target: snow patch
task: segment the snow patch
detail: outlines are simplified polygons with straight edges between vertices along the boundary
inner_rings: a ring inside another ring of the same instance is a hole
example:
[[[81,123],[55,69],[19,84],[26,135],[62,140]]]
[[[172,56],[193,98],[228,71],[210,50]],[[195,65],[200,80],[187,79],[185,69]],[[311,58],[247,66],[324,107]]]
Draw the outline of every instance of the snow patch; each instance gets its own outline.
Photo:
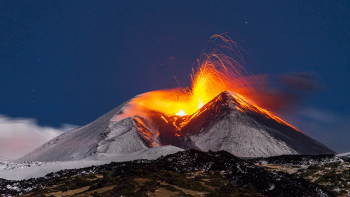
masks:
[[[0,178],[11,180],[19,180],[33,178],[42,177],[52,172],[55,172],[66,169],[75,169],[87,167],[94,165],[94,166],[106,164],[112,162],[117,162],[130,161],[140,159],[147,159],[151,160],[181,151],[184,149],[172,146],[161,146],[159,147],[151,148],[127,154],[116,154],[100,153],[81,160],[75,161],[47,162],[32,162],[30,166],[26,166],[27,162],[22,163],[14,165],[18,167],[7,168],[9,169],[3,168],[0,171]]]

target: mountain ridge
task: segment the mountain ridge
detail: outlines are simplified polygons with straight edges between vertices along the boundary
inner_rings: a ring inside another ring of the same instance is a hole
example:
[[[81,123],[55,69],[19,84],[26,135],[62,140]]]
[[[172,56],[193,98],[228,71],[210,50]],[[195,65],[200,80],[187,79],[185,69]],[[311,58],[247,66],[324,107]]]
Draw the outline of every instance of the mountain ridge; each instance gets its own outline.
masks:
[[[335,152],[271,114],[259,108],[248,103],[233,93],[224,91],[193,114],[188,116],[177,116],[165,114],[151,109],[146,109],[140,114],[117,121],[111,119],[116,115],[122,114],[125,108],[131,100],[125,102],[88,125],[69,131],[51,140],[32,152],[16,161],[56,161],[79,160],[100,153],[124,154],[164,145],[171,145],[186,149],[196,149],[204,151],[217,151],[224,150],[240,157],[259,157],[274,156],[286,154],[334,154]]]
[[[231,92],[223,92],[199,110],[203,110],[197,113],[192,119],[190,123],[186,124],[182,129],[183,139],[189,147],[180,147],[185,149],[194,148],[205,151],[212,150],[212,151],[225,150],[237,156],[244,157],[273,156],[287,154],[334,154],[335,152],[303,133],[299,131],[280,120],[278,121],[264,114],[260,114],[250,110],[251,105],[237,100]],[[246,107],[243,105],[250,105]]]
[[[135,129],[131,118],[127,118],[117,123],[109,121],[114,115],[122,112],[122,108],[130,101],[127,101],[94,121],[91,123],[79,128],[68,131],[53,139],[26,155],[16,160],[17,162],[30,161],[57,161],[76,160],[85,158],[99,152],[110,152],[115,151],[112,153],[127,153],[142,150],[148,148],[139,137],[137,132]],[[106,146],[108,140],[108,133],[113,133],[115,127],[118,131],[114,139],[110,140]],[[122,146],[113,146],[116,141],[121,143]],[[118,130],[119,126],[121,126],[122,130]],[[133,144],[129,143],[134,140]]]

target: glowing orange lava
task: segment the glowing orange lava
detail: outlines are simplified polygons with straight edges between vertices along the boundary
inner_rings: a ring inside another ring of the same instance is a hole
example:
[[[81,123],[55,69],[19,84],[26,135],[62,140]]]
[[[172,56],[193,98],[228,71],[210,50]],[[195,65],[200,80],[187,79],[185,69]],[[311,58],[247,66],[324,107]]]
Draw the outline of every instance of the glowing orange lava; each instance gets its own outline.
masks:
[[[222,92],[227,91],[233,92],[240,97],[235,97],[241,105],[235,108],[243,112],[248,109],[264,115],[265,117],[274,119],[280,123],[291,126],[264,108],[269,105],[272,99],[266,98],[266,94],[262,94],[261,88],[264,86],[264,81],[257,77],[248,74],[243,67],[245,63],[240,52],[242,49],[226,35],[213,35],[210,44],[206,49],[211,52],[203,51],[203,54],[199,60],[197,60],[198,65],[191,76],[192,78],[192,84],[191,88],[179,88],[167,90],[163,90],[148,92],[141,95],[132,100],[131,103],[139,107],[144,107],[159,111],[170,116],[179,116],[192,115],[200,108]]]
[[[176,113],[176,115],[183,116],[187,115],[185,111],[181,109],[181,111],[180,109],[178,113]]]
[[[153,91],[145,93],[134,99],[132,102],[156,110],[169,114],[184,116],[185,115],[191,115],[220,93],[227,90],[238,93],[242,95],[247,95],[254,91],[251,84],[256,83],[253,77],[248,77],[241,64],[244,63],[242,56],[236,51],[239,51],[237,45],[232,40],[225,36],[219,35],[214,35],[211,42],[216,44],[216,42],[219,38],[223,43],[211,50],[209,54],[204,52],[200,59],[197,61],[198,65],[196,70],[193,71],[192,79],[193,83],[191,88],[179,88],[168,90]],[[232,54],[225,54],[222,50],[227,51]]]

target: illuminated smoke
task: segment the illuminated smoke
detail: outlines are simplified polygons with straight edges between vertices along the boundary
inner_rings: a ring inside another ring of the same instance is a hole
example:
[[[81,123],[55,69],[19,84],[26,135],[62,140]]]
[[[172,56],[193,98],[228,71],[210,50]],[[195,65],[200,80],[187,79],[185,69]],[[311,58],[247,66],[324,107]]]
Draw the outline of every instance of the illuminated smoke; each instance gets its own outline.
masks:
[[[256,112],[273,117],[276,121],[286,123],[269,111],[273,109],[279,108],[289,102],[289,95],[276,93],[270,90],[267,85],[267,75],[261,75],[255,76],[247,72],[244,68],[245,62],[241,53],[243,50],[226,35],[214,35],[207,46],[203,51],[201,57],[197,60],[197,64],[191,76],[192,80],[192,84],[191,88],[177,88],[165,90],[160,90],[149,92],[139,95],[135,98],[123,109],[123,113],[112,118],[113,121],[118,121],[127,117],[131,117],[135,115],[142,115],[146,109],[150,109],[158,111],[171,116],[182,116],[194,114],[195,112],[222,92],[227,91],[233,92],[246,102],[253,106]]]

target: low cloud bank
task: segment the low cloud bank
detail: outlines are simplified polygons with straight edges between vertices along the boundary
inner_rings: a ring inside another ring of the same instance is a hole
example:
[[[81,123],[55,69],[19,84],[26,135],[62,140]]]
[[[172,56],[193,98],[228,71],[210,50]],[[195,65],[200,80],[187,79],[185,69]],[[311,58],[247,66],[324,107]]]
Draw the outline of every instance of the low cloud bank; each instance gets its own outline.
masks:
[[[28,153],[37,148],[46,142],[59,135],[66,131],[70,130],[78,126],[72,125],[62,125],[61,128],[57,128],[42,126],[38,125],[36,119],[24,118],[13,118],[1,115],[0,116],[0,160],[12,159],[16,159]]]

